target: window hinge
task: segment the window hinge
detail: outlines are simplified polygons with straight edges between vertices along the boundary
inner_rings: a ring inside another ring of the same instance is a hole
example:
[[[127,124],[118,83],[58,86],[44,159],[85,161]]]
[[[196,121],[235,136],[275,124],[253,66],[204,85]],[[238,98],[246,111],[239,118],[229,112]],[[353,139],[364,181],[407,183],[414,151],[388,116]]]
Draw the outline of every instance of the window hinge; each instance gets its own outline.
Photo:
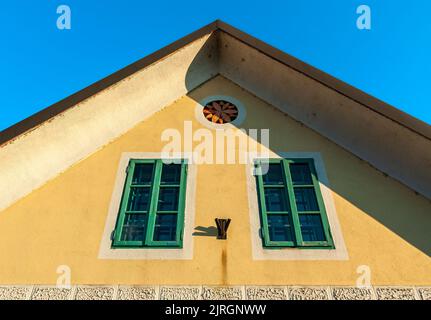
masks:
[[[116,232],[115,228],[111,233],[110,238],[111,241],[114,241],[115,237],[115,230]]]
[[[261,174],[261,166],[259,162],[255,162],[257,163],[254,163],[253,168],[253,175],[256,176],[260,176]]]
[[[127,165],[126,169],[126,173],[128,173],[130,168],[130,165]]]

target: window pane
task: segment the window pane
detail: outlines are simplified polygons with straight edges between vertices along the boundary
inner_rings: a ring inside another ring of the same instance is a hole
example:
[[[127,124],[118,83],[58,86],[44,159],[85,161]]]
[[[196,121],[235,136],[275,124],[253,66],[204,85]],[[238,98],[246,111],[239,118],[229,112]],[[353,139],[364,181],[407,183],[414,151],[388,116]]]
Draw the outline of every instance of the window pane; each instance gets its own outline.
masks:
[[[301,185],[308,184],[313,184],[310,169],[308,164],[304,163],[299,163],[297,164],[291,164],[290,166],[290,170],[293,183],[294,184],[298,185],[303,184]]]
[[[150,199],[150,188],[148,187],[131,187],[127,209],[127,211],[148,211]]]
[[[268,212],[281,211],[288,211],[286,197],[286,193],[285,188],[265,188],[265,197],[266,209]]]
[[[283,169],[281,163],[276,163],[278,164],[262,164],[262,167],[267,166],[268,166],[268,170],[267,173],[262,175],[263,183],[267,185],[277,185],[282,184],[284,183],[283,176]]]
[[[134,175],[133,174],[132,184],[151,184],[152,180],[153,168],[154,164],[135,164]]]
[[[295,188],[294,193],[298,212],[299,211],[319,211],[319,209],[314,189],[314,188],[309,187],[311,188]]]
[[[326,241],[320,215],[316,214],[312,215],[308,214],[300,214],[299,217],[300,222],[303,241]]]
[[[160,188],[159,199],[158,207],[158,211],[177,211],[178,209],[179,191],[179,187],[167,187],[165,188]]]
[[[181,172],[182,165],[180,164],[168,164],[170,165],[163,164],[162,170],[161,183],[162,184],[180,184]]]
[[[177,214],[158,214],[156,218],[154,233],[154,241],[176,241]]]
[[[145,239],[146,216],[147,215],[130,214],[126,214],[125,219],[123,226],[121,238],[122,241],[144,241]]]
[[[271,241],[293,241],[292,231],[292,227],[290,223],[288,215],[275,215],[269,214],[271,215],[267,215],[269,233],[269,237]]]

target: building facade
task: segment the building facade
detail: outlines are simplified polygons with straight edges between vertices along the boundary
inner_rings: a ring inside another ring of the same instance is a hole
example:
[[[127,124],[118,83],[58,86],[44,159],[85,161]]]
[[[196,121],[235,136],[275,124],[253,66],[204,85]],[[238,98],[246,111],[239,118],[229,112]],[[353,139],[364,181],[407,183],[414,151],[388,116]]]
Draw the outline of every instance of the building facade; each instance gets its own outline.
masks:
[[[431,130],[429,126],[221,22],[217,21],[1,133],[0,165],[0,298],[33,299],[424,299],[431,299]],[[226,239],[218,239],[217,219],[230,219]]]

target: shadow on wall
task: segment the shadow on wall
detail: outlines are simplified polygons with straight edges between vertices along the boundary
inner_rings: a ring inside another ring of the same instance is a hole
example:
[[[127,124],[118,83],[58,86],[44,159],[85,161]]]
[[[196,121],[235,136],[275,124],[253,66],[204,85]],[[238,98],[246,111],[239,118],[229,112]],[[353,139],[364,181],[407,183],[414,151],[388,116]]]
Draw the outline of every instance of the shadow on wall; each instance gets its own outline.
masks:
[[[417,194],[412,190],[370,166],[364,167],[363,162],[341,147],[334,148],[335,144],[311,129],[305,136],[298,136],[298,130],[304,130],[304,125],[288,117],[268,116],[267,112],[269,109],[246,105],[247,117],[241,127],[245,130],[270,128],[270,149],[276,153],[288,151],[320,152],[322,156],[330,184],[329,188],[334,192],[395,233],[409,243],[427,255],[431,257],[431,239],[430,235],[431,219],[431,201]],[[214,77],[218,68],[217,43],[217,35],[213,35],[193,62],[186,77],[186,85],[190,92],[188,96],[198,103],[204,98],[199,90],[191,91],[197,87],[197,79],[205,78],[208,80]],[[216,229],[212,227],[197,227],[194,235],[205,236],[216,236]],[[213,59],[215,69],[209,74],[202,66],[205,59]],[[292,126],[280,125],[280,118],[291,121]],[[367,238],[367,230],[357,230],[363,237]],[[223,95],[227,92],[213,92],[212,94]],[[344,160],[339,160],[336,155],[341,155]],[[205,75],[198,75],[199,72],[207,72]],[[361,172],[367,176],[361,176]]]
[[[213,226],[206,227],[200,226],[195,227],[195,229],[196,231],[191,235],[196,236],[213,237],[217,237],[218,231],[217,233],[217,228]]]
[[[193,90],[207,81],[213,78],[219,74],[218,40],[218,32],[216,32],[211,34],[193,60],[188,69],[185,78],[185,85],[188,92]]]

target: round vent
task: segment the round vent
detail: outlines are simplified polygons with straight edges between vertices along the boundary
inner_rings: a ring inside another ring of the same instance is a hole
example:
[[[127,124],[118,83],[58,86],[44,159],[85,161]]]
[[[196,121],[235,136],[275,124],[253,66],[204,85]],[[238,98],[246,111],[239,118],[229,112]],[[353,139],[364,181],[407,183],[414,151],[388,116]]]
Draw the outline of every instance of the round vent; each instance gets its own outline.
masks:
[[[229,123],[235,120],[238,116],[238,108],[233,104],[224,100],[215,100],[206,104],[203,109],[203,113],[206,119],[211,122],[217,124],[222,124]]]

